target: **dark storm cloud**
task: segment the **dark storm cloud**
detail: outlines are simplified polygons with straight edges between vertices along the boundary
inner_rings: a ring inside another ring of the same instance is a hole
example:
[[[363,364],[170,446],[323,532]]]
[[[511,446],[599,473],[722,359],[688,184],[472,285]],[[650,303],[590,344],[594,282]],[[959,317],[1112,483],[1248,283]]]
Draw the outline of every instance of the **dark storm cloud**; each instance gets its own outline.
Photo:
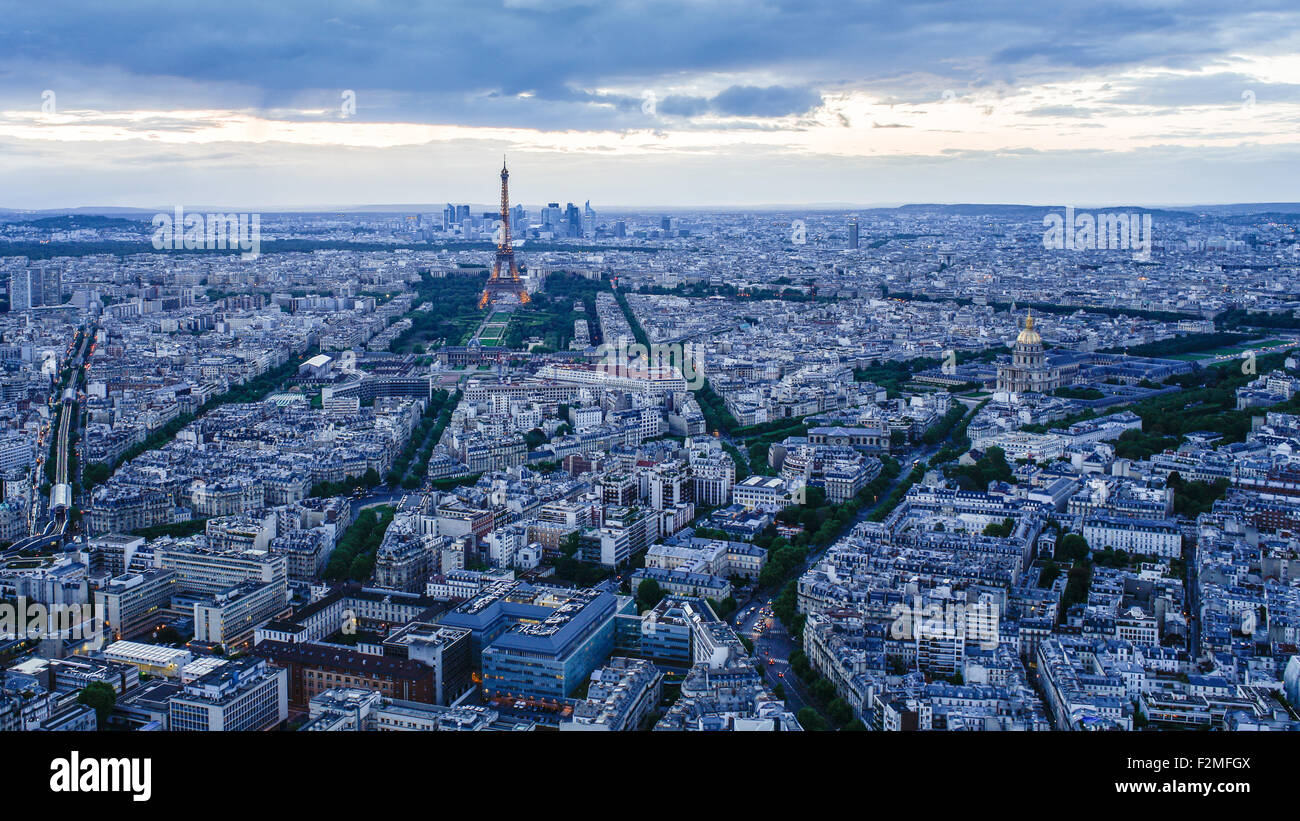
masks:
[[[682,117],[690,117],[708,113],[726,116],[773,118],[805,114],[823,103],[821,95],[806,87],[798,87],[733,85],[712,97],[681,95],[670,95],[657,104],[657,111],[663,114]]]
[[[1174,7],[1144,7],[1105,0],[1083,4],[1003,2],[830,2],[826,0],[720,0],[715,3],[554,0],[412,3],[408,0],[277,2],[226,1],[192,9],[169,2],[86,4],[74,13],[55,13],[42,3],[9,4],[0,31],[0,103],[27,99],[44,87],[104,109],[129,109],[160,98],[171,108],[230,107],[254,110],[309,108],[337,109],[343,88],[357,91],[357,119],[574,129],[654,127],[657,117],[641,109],[642,91],[693,84],[698,78],[725,77],[732,87],[662,98],[657,112],[681,118],[707,113],[746,117],[780,117],[808,112],[829,88],[916,87],[915,76],[924,76],[929,100],[934,90],[974,88],[1071,77],[1080,70],[1144,66],[1173,68],[1203,65],[1235,53],[1281,51],[1300,16],[1291,0],[1264,0],[1252,3],[1190,2]],[[622,88],[626,94],[600,93],[599,88]]]
[[[804,113],[822,104],[822,97],[809,88],[789,88],[778,86],[764,87],[736,85],[728,88],[714,97],[712,103],[714,108],[720,113],[733,116],[778,117]]]
[[[660,113],[684,117],[690,117],[705,113],[710,110],[710,102],[708,98],[696,96],[680,95],[671,95],[658,103],[657,109]]]

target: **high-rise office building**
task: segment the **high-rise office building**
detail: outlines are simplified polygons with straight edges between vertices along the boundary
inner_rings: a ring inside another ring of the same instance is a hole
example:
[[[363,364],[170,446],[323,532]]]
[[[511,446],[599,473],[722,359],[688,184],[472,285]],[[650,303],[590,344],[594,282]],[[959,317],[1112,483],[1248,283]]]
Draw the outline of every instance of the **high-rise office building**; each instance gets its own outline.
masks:
[[[848,249],[855,250],[859,248],[859,226],[856,219],[851,219],[848,225]]]
[[[10,311],[22,311],[44,304],[44,288],[42,271],[38,269],[25,268],[14,272],[11,276],[9,293],[10,299]]]
[[[165,615],[177,590],[177,574],[171,569],[154,568],[141,572],[124,573],[113,578],[102,588],[95,592],[95,602],[114,639],[132,638],[149,632],[165,621]]]
[[[582,236],[582,212],[571,202],[567,204],[565,211],[565,223],[567,236],[574,237]]]
[[[40,272],[42,283],[42,297],[41,304],[49,306],[62,304],[62,292],[61,271],[57,268],[47,268],[41,267]]]
[[[551,202],[541,211],[541,220],[544,230],[557,234],[561,232],[560,228],[563,218],[563,214],[562,210],[557,202]]]

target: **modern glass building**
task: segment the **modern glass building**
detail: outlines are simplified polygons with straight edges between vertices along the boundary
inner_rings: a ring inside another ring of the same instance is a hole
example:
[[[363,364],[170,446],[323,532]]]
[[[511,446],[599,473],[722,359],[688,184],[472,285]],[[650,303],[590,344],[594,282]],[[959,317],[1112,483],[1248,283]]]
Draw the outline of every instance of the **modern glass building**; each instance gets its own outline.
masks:
[[[699,660],[696,648],[702,641],[702,631],[713,625],[725,627],[703,598],[670,595],[664,597],[657,606],[640,614],[620,614],[617,618],[616,651],[629,653],[662,663],[689,666]]]
[[[614,648],[615,615],[633,612],[633,599],[595,590],[573,590],[530,585],[522,582],[503,582],[487,587],[482,593],[444,616],[439,623],[469,629],[480,658],[484,692],[490,696],[514,696],[534,698],[566,698],[596,668],[606,660]]]

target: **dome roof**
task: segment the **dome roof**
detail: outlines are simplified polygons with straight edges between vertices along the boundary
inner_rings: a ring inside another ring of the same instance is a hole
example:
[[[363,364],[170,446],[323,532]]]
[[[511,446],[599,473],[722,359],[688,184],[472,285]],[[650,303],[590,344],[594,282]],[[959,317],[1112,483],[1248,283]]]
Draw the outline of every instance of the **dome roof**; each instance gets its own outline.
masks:
[[[1017,345],[1042,345],[1042,340],[1038,332],[1034,329],[1034,318],[1031,311],[1027,316],[1023,329],[1018,336],[1016,341]]]

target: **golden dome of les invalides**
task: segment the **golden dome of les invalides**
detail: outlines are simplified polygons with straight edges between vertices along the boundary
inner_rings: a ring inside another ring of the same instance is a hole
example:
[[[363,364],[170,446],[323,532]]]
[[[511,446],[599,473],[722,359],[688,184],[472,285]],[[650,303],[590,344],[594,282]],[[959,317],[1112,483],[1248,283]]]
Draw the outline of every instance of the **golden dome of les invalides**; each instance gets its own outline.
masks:
[[[1016,345],[1042,345],[1042,340],[1038,332],[1034,329],[1034,319],[1031,309],[1026,318],[1024,326],[1017,338]]]

